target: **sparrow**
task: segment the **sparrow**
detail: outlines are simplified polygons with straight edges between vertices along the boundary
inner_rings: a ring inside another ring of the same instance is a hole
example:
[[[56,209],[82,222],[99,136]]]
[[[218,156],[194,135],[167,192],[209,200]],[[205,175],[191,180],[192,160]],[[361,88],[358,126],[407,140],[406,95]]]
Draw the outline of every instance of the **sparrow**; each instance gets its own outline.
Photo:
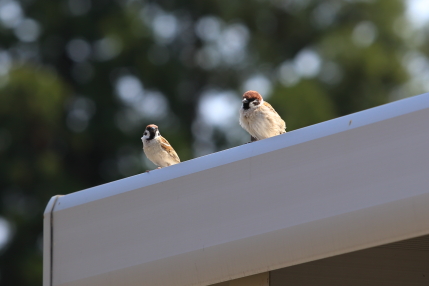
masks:
[[[286,133],[286,123],[279,115],[269,103],[264,101],[262,97],[258,92],[250,90],[243,94],[242,106],[239,112],[239,123],[251,136],[251,142]]]
[[[161,135],[156,125],[152,124],[147,126],[141,139],[143,143],[143,148],[144,152],[148,159],[160,168],[170,166],[175,164],[180,163],[180,159],[175,151],[168,141],[163,137]]]

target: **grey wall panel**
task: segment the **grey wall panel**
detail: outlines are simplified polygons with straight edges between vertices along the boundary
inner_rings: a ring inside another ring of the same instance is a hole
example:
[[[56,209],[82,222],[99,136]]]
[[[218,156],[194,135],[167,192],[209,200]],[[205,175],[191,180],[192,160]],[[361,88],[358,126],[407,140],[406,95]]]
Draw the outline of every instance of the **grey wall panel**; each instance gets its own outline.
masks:
[[[287,285],[300,286],[342,286],[346,285],[351,286],[406,286],[425,286],[429,285],[429,251],[425,248],[420,248],[415,245],[411,248],[407,247],[410,241],[404,241],[401,245],[406,247],[378,247],[359,251],[319,260],[277,270],[270,272],[270,286],[283,286]],[[419,241],[425,240],[425,243],[429,243],[429,236],[424,236]]]
[[[245,277],[216,284],[209,285],[212,286],[269,286],[269,272],[259,274]]]
[[[179,286],[208,285],[322,258],[429,233],[429,151],[429,94],[380,107],[225,151],[69,195],[59,198],[54,208],[53,285],[129,285],[175,285]]]

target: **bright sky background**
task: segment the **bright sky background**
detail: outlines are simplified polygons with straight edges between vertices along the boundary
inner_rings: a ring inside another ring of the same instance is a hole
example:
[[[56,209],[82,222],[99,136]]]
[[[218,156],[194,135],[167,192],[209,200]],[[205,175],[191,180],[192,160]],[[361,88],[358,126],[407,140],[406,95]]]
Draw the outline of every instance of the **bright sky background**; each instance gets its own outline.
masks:
[[[429,19],[429,0],[408,0],[408,5],[407,14],[412,23],[418,27],[420,27],[424,25]]]

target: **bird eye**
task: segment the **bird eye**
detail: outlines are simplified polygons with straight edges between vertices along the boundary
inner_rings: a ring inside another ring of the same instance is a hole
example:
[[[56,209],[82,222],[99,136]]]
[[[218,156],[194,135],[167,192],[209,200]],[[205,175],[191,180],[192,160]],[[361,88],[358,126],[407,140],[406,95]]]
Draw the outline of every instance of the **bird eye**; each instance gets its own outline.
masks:
[[[147,135],[147,132],[145,132],[144,135]]]

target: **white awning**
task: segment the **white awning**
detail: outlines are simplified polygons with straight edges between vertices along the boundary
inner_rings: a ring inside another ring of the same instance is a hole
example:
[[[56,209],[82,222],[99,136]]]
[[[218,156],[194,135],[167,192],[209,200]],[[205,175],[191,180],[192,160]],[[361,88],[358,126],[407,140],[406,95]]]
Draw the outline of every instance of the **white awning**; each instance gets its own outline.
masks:
[[[213,154],[60,197],[54,197],[47,206],[44,219],[44,286],[105,286],[110,285],[133,286],[195,286],[212,284],[413,237],[429,234],[429,93],[388,104]]]

